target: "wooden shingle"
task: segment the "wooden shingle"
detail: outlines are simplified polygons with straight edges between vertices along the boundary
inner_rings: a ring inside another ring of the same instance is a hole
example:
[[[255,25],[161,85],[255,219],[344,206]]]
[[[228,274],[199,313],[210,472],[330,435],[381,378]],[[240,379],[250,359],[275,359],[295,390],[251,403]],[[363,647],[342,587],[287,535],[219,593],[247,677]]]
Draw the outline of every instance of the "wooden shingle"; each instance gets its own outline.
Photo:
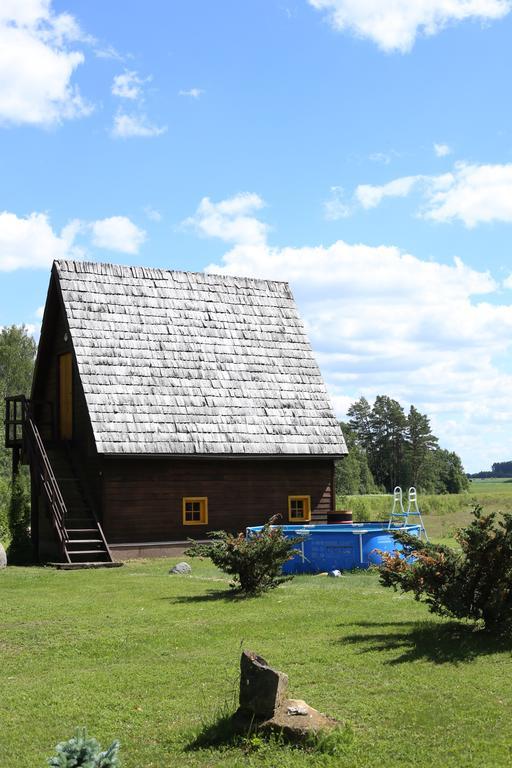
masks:
[[[275,455],[340,456],[347,448],[287,283],[208,274],[58,260],[53,266],[60,287],[98,452],[107,454],[232,455],[262,456]]]

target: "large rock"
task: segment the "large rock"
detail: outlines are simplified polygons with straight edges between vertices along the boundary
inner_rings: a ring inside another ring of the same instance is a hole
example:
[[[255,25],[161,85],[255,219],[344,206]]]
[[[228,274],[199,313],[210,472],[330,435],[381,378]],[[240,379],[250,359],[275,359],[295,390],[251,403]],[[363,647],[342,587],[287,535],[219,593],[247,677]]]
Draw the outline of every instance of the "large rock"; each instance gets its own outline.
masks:
[[[243,651],[240,664],[241,671],[239,705],[242,710],[263,719],[271,718],[285,699],[288,685],[288,677],[283,673],[271,668],[263,658],[250,651]]]
[[[333,729],[341,725],[338,721],[321,713],[302,700],[286,698],[288,683],[287,675],[272,668],[263,658],[252,652],[244,651],[241,658],[240,706],[234,718],[234,725],[243,732],[248,727],[252,728],[256,727],[263,732],[277,732],[292,741],[299,742],[306,739],[312,734]]]
[[[191,573],[192,569],[188,563],[184,562],[180,562],[172,568],[170,569],[169,574],[187,574]]]
[[[5,550],[1,543],[0,544],[0,569],[5,568],[7,565],[7,558]]]

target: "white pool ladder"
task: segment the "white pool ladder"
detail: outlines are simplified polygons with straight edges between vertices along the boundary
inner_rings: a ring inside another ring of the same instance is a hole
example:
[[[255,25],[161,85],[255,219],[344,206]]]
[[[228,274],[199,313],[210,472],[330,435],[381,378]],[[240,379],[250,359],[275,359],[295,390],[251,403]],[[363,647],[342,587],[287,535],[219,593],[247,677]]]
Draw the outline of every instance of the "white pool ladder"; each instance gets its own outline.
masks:
[[[409,524],[409,517],[417,517],[420,528],[419,538],[425,537],[425,542],[429,540],[418,505],[416,487],[410,487],[408,491],[408,499],[407,510],[404,510],[402,488],[399,486],[395,486],[393,494],[393,506],[390,515],[388,525],[388,530],[404,528]]]

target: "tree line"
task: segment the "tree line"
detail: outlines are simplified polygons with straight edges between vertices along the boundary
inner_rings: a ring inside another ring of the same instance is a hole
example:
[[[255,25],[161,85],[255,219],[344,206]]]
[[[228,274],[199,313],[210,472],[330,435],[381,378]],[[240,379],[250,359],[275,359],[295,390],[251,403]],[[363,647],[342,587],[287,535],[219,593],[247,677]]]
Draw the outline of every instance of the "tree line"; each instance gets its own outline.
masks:
[[[512,461],[506,461],[504,462],[496,462],[492,464],[491,471],[482,471],[469,475],[470,478],[486,479],[487,478],[512,478]]]
[[[11,451],[5,448],[4,406],[5,396],[23,394],[29,396],[30,392],[36,348],[35,340],[28,334],[26,327],[14,325],[0,329],[0,490],[0,540],[8,535],[9,529],[11,533],[18,517],[26,518],[28,499],[28,472],[26,467],[22,467],[17,487],[13,490],[11,486]]]
[[[405,488],[412,486],[426,493],[459,493],[469,488],[469,482],[459,457],[456,453],[440,448],[438,438],[432,433],[429,418],[412,405],[407,413],[398,401],[384,395],[379,395],[372,405],[363,397],[351,405],[348,411],[349,421],[340,423],[347,443],[348,455],[337,465],[336,488],[338,493],[350,495],[379,492],[392,492],[394,487],[399,485]]]

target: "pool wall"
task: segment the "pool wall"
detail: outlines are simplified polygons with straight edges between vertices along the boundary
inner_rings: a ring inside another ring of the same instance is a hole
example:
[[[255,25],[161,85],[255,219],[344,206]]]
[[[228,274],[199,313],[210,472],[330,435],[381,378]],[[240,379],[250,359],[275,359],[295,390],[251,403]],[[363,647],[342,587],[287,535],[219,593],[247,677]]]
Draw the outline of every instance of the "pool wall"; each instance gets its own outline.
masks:
[[[371,565],[379,565],[383,558],[374,550],[379,550],[390,553],[400,549],[387,527],[387,523],[379,522],[362,523],[319,525],[290,525],[278,526],[287,538],[303,537],[304,541],[297,545],[297,554],[283,566],[283,574],[317,573],[334,570],[350,570],[356,568],[367,568]],[[408,533],[420,536],[420,525],[408,525],[405,529]],[[262,526],[247,528],[246,534],[248,537],[261,530]]]

